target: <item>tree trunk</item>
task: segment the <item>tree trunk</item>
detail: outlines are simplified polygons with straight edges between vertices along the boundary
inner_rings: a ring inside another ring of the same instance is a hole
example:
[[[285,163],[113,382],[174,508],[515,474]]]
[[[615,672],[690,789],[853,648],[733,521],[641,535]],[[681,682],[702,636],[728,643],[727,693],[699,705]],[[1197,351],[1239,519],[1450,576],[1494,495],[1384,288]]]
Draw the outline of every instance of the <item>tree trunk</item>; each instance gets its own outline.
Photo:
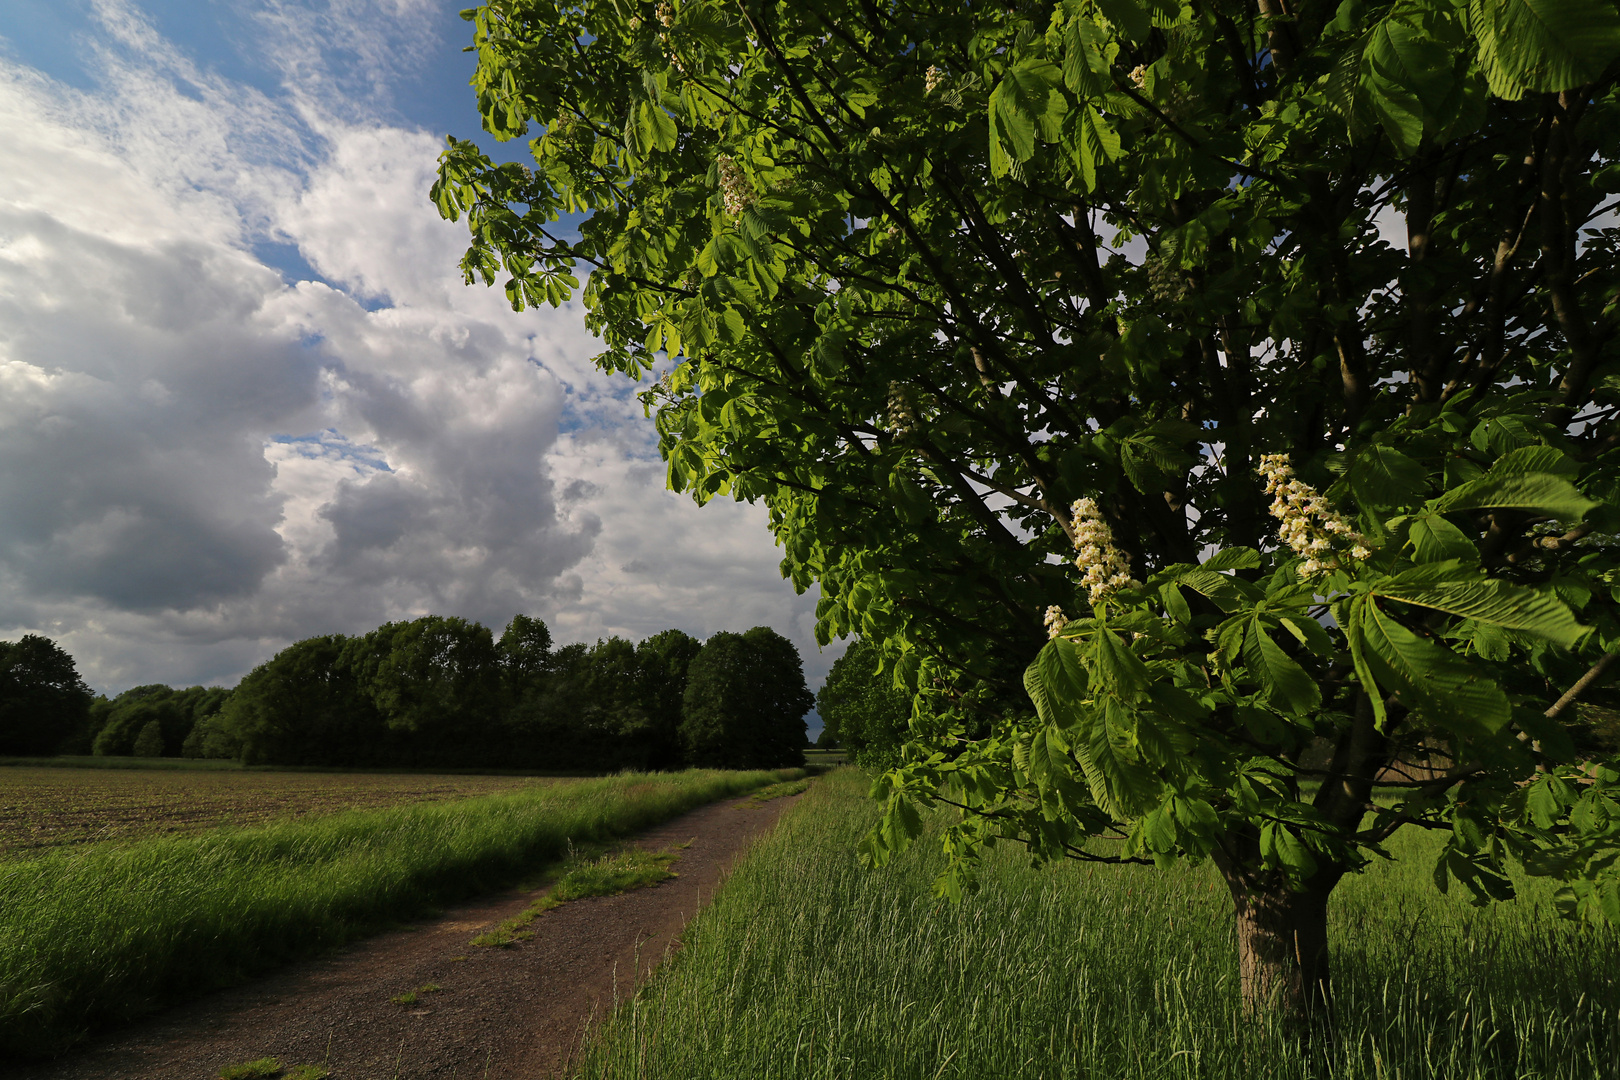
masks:
[[[1312,887],[1297,893],[1280,884],[1268,889],[1255,888],[1251,883],[1230,883],[1235,904],[1242,1000],[1246,1017],[1272,1012],[1292,1021],[1312,1023],[1326,1020],[1330,999],[1330,973],[1326,926],[1326,907],[1331,888]]]

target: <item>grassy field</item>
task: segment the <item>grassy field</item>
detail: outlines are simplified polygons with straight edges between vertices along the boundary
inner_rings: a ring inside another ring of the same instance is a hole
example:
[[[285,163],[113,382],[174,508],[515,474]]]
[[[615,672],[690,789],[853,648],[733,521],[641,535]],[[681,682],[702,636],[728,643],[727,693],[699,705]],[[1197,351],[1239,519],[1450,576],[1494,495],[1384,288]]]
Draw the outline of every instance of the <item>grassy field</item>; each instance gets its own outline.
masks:
[[[852,852],[874,815],[862,776],[851,768],[825,777],[737,869],[715,901],[688,929],[681,954],[610,1019],[588,1050],[580,1075],[598,1080],[701,1080],[711,1078],[1125,1078],[1448,1080],[1588,1080],[1620,1074],[1620,936],[1564,924],[1550,909],[1547,890],[1533,884],[1518,903],[1480,910],[1433,890],[1426,835],[1396,837],[1402,864],[1380,866],[1340,887],[1332,913],[1338,1041],[1311,1060],[1273,1028],[1240,1016],[1230,902],[1213,869],[1060,866],[1036,872],[1007,844],[991,853],[982,890],[959,905],[936,901],[928,889],[939,863],[936,846],[920,844],[883,871],[860,870]]]
[[[420,803],[178,837],[83,845],[0,861],[0,1057],[43,1054],[65,1047],[94,1027],[135,1017],[166,1002],[201,993],[459,899],[512,883],[562,855],[572,841],[599,841],[635,831],[701,804],[792,778],[799,773],[694,771],[676,774],[628,775],[605,779],[529,785],[517,791],[426,804]]]
[[[450,800],[576,781],[504,776],[182,770],[98,769],[18,766],[0,769],[0,858],[44,848],[88,842],[195,833],[222,826],[252,826],[276,820],[325,815],[338,811]]]

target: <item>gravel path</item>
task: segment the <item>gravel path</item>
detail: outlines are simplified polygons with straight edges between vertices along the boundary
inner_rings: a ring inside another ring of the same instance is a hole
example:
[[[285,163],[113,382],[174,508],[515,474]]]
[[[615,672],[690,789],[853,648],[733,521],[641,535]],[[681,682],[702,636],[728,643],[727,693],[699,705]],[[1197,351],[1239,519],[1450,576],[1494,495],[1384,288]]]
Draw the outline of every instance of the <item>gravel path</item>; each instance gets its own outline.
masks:
[[[138,1025],[110,1032],[52,1063],[0,1070],[8,1080],[212,1080],[226,1066],[273,1055],[286,1067],[315,1063],[330,1070],[331,1080],[413,1080],[417,1078],[525,1080],[564,1073],[589,1020],[609,1009],[674,948],[688,918],[714,894],[734,860],[798,798],[755,803],[747,797],[702,807],[634,838],[633,842],[655,851],[692,841],[672,867],[678,878],[630,893],[575,901],[542,915],[532,925],[535,937],[506,949],[470,946],[472,936],[525,908],[538,893],[513,891],[448,909],[441,917],[360,942],[325,958],[299,963],[267,978],[156,1014]],[[391,998],[431,983],[443,987],[408,1006],[393,1004]]]

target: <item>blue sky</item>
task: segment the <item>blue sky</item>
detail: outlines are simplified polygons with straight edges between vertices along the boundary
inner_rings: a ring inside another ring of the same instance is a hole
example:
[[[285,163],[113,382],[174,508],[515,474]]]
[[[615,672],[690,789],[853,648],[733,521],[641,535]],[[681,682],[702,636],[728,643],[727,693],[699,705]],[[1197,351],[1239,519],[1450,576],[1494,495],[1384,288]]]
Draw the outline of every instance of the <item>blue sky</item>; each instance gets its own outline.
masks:
[[[464,244],[460,227],[440,221],[425,197],[444,134],[476,139],[500,159],[521,160],[522,143],[497,144],[479,130],[459,5],[412,0],[0,0],[0,348],[0,639],[35,631],[63,642],[98,691],[151,682],[228,684],[292,640],[428,613],[459,614],[499,628],[518,611],[547,619],[559,641],[644,636],[673,625],[699,635],[769,624],[798,643],[814,687],[839,651],[817,652],[812,635],[814,601],[782,582],[762,508],[720,502],[701,509],[665,491],[650,429],[629,384],[597,373],[579,305],[514,315],[497,290],[464,287],[454,266]]]

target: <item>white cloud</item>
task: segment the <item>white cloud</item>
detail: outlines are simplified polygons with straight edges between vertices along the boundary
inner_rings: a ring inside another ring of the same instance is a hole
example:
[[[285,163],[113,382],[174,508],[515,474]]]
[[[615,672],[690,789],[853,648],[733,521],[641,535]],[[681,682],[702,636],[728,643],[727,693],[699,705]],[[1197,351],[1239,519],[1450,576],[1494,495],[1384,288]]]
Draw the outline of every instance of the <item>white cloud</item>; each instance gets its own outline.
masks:
[[[59,638],[100,690],[147,682],[230,681],[292,640],[317,633],[363,631],[385,620],[433,612],[475,617],[497,628],[519,610],[547,618],[560,641],[643,635],[674,625],[698,634],[768,623],[796,640],[817,680],[838,650],[816,654],[812,603],[781,580],[761,509],[719,502],[702,509],[666,492],[650,429],[629,384],[597,373],[579,307],[512,314],[499,290],[466,289],[456,268],[464,227],[441,222],[426,199],[439,145],[432,135],[374,121],[393,66],[419,61],[429,47],[423,3],[261,4],[253,10],[288,91],[277,98],[192,63],[131,6],[104,0],[91,43],[103,85],[78,93],[21,67],[0,71],[0,394],[0,638],[31,630]],[[260,243],[292,244],[324,281],[290,281],[251,253]]]

